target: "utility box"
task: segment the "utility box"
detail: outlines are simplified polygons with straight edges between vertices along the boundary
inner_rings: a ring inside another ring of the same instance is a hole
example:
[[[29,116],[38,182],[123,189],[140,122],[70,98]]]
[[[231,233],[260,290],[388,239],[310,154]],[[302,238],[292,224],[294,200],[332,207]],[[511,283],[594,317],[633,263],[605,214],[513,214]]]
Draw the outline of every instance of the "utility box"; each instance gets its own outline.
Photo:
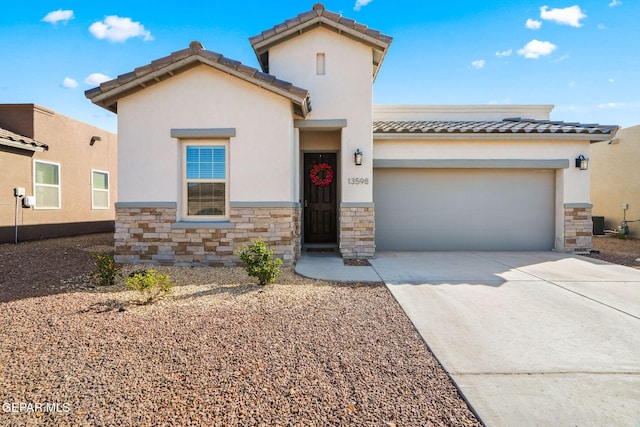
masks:
[[[14,197],[23,197],[25,194],[25,188],[23,187],[17,187],[15,188],[14,189]]]
[[[604,223],[605,217],[603,216],[592,216],[593,228],[593,235],[604,235]]]
[[[28,208],[35,207],[35,196],[27,196],[22,199],[22,205],[24,208]]]

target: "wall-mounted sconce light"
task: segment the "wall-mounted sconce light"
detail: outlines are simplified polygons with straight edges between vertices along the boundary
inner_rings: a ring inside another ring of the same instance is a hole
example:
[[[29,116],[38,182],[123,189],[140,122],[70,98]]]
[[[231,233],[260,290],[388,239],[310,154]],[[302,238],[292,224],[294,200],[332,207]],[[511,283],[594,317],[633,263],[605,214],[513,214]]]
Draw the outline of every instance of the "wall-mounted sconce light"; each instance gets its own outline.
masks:
[[[94,145],[96,141],[102,141],[102,138],[99,136],[92,136],[90,142],[90,146],[92,146]]]
[[[575,167],[580,169],[581,170],[586,170],[588,169],[589,159],[584,157],[583,155],[580,155],[576,158],[575,163]]]
[[[358,166],[362,165],[362,158],[363,154],[358,148],[354,154],[354,157],[355,165],[359,165]]]

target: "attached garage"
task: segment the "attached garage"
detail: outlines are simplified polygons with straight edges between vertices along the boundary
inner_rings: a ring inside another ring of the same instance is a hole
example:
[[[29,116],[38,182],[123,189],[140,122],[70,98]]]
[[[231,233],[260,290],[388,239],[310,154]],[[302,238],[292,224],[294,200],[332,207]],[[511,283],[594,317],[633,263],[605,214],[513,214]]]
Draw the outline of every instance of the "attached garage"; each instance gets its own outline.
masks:
[[[550,250],[554,248],[555,225],[555,169],[487,169],[405,168],[384,167],[374,169],[374,190],[376,241],[376,251],[393,250]]]

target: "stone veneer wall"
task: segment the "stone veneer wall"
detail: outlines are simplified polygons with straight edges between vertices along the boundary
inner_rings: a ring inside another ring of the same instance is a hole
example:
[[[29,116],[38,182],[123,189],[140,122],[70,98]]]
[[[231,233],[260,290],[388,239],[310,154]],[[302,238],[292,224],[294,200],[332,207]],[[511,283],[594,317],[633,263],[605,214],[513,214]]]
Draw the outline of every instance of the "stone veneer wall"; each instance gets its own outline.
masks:
[[[592,204],[565,204],[564,209],[564,250],[567,252],[589,252],[592,247],[592,233],[593,229],[592,218]]]
[[[295,259],[300,253],[300,208],[288,203],[270,205],[263,203],[232,203],[230,209],[230,221],[213,225],[202,223],[176,222],[177,214],[176,203],[116,203],[115,258],[117,262],[181,265],[231,266],[240,264],[239,259],[233,253],[236,248],[261,236],[270,247],[275,249],[275,256],[282,258],[285,266],[292,265]]]
[[[342,203],[340,209],[340,253],[343,258],[352,259],[362,259],[374,257],[375,252],[375,226],[374,207],[372,203]]]

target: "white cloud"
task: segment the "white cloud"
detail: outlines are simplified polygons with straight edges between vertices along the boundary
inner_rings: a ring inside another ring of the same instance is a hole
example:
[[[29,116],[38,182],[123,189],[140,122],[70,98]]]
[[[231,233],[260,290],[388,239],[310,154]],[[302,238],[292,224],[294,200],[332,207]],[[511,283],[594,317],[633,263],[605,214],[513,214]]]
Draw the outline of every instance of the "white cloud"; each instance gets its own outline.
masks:
[[[112,42],[123,42],[132,37],[142,37],[144,41],[154,40],[151,33],[145,29],[143,25],[138,22],[134,22],[129,18],[112,15],[105,17],[104,21],[97,21],[89,27],[89,31],[98,39],[106,39]]]
[[[606,28],[607,27],[603,24],[598,24],[597,27],[599,30],[605,30]]]
[[[523,48],[518,50],[517,53],[525,57],[525,58],[536,59],[550,54],[558,47],[555,45],[547,41],[540,41],[534,39],[526,44]]]
[[[547,5],[540,8],[540,17],[545,20],[549,20],[560,24],[569,25],[575,27],[582,27],[580,20],[585,18],[588,16],[583,13],[581,9],[577,4],[573,6],[561,9],[559,8],[549,9]]]
[[[72,89],[78,87],[78,82],[74,79],[67,77],[65,77],[62,84],[63,84],[64,87]]]
[[[618,0],[613,0],[609,3],[609,7],[614,7],[622,4],[622,2]]]
[[[485,61],[483,60],[473,60],[471,64],[474,69],[480,69],[484,68],[485,64]]]
[[[101,73],[92,73],[84,80],[85,84],[93,86],[96,86],[104,82],[111,80],[112,78],[108,76]]]
[[[356,11],[360,11],[362,7],[368,5],[372,0],[356,0],[356,2],[353,9]]]
[[[74,14],[73,10],[66,10],[58,9],[60,10],[50,12],[41,20],[44,22],[48,22],[53,24],[57,24],[58,22],[62,22],[65,24],[70,20],[74,18]]]
[[[541,21],[531,19],[527,19],[525,26],[529,29],[538,29],[541,27],[542,23]]]
[[[512,49],[507,49],[509,50],[500,51],[496,52],[496,56],[499,57],[507,57],[511,56],[512,52]]]
[[[600,104],[599,103],[598,108],[601,109],[616,108],[625,106],[625,104],[620,102],[610,102],[606,103]]]

